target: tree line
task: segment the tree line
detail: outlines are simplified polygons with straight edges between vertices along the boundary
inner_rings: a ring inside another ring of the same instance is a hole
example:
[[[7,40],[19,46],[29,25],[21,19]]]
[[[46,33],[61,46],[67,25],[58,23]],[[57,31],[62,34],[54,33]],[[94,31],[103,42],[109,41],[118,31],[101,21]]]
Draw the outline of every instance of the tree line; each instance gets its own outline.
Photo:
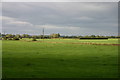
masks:
[[[18,40],[24,38],[33,38],[33,40],[38,39],[45,39],[58,38],[79,38],[77,39],[84,38],[120,38],[120,36],[103,36],[97,35],[93,35],[87,36],[89,35],[83,36],[61,36],[59,33],[55,34],[55,33],[48,35],[36,35],[22,34],[23,35],[18,34],[14,35],[16,34],[1,34],[0,32],[0,38],[4,40]]]
[[[60,36],[59,32],[58,34],[44,35],[36,35],[22,34],[23,35],[18,34],[14,35],[15,34],[1,34],[0,32],[0,38],[4,40],[18,40],[24,38],[33,38],[33,40],[38,39],[46,39],[57,38],[61,37]]]

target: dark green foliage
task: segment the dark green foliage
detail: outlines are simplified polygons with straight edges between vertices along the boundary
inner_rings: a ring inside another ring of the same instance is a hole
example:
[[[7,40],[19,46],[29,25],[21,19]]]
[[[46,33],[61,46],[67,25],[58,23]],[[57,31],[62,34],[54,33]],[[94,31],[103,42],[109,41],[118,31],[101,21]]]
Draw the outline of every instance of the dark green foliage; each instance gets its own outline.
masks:
[[[53,38],[59,38],[60,36],[59,32],[58,34],[51,34],[50,36]]]
[[[17,34],[16,33],[15,37],[20,38],[22,38],[21,35]]]
[[[24,34],[20,37],[25,38],[29,38],[31,36],[27,34]]]
[[[14,40],[12,38],[8,38],[8,40]]]
[[[7,37],[5,36],[4,35],[3,40],[7,40]]]
[[[8,38],[12,38],[14,36],[11,34],[7,34],[6,37]]]
[[[0,37],[3,37],[1,38],[6,37],[4,40],[6,40],[6,38],[12,38],[16,37],[20,39],[25,38],[30,38],[43,39],[44,38],[45,39],[58,38],[67,38],[74,39],[78,38],[76,39],[83,38],[120,38],[120,36],[109,36],[95,35],[88,35],[80,36],[82,35],[76,36],[70,36],[66,35],[65,37],[65,35],[61,36],[58,32],[58,34],[54,33],[50,35],[43,35],[45,36],[41,35],[36,35],[22,34],[23,35],[17,34],[1,34],[0,32]]]
[[[33,38],[32,41],[37,41],[36,38]]]
[[[38,37],[39,36],[33,35],[32,38],[37,39]]]
[[[19,38],[15,37],[14,36],[13,40],[19,40]]]
[[[93,38],[97,37],[94,35],[89,36],[92,38]]]
[[[2,34],[0,32],[0,37],[2,37]]]

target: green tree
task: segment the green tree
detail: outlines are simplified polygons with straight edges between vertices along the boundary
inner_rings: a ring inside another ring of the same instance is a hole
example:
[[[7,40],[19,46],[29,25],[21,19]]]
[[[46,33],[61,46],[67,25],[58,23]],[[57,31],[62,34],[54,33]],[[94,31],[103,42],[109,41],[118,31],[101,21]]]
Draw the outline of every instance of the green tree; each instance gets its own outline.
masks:
[[[13,37],[13,40],[19,40],[19,38],[17,37]]]
[[[6,40],[9,39],[5,36],[4,35],[3,40]]]
[[[33,35],[32,38],[37,39],[38,37],[39,36]]]
[[[94,35],[89,36],[92,38],[93,38],[97,37]]]
[[[0,37],[2,37],[2,34],[0,32]]]
[[[54,33],[50,35],[52,38],[59,38],[60,36],[59,32],[58,34],[54,34]]]
[[[12,34],[8,34],[7,33],[6,38],[13,38],[13,35]]]
[[[16,34],[15,37],[20,38],[21,38],[21,35],[20,34]]]
[[[37,41],[36,38],[33,38],[32,41]]]
[[[29,38],[31,36],[27,34],[23,34],[22,37],[23,38]]]

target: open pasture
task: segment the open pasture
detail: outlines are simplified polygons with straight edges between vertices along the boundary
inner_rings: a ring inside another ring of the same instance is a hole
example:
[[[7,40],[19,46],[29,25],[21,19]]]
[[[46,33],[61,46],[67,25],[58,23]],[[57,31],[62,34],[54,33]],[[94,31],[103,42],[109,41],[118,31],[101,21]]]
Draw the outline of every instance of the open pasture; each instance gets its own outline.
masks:
[[[59,39],[46,39],[42,40],[32,41],[29,39],[23,39],[19,41],[5,40],[2,42],[3,46],[3,55],[2,53],[3,59],[3,78],[114,78],[118,77],[118,46],[104,45],[97,45],[77,44],[72,44],[56,43],[52,43],[55,42],[63,42],[67,43],[68,42],[75,43],[88,42],[97,43],[116,44],[118,43],[118,40],[116,39],[102,40],[87,40]]]

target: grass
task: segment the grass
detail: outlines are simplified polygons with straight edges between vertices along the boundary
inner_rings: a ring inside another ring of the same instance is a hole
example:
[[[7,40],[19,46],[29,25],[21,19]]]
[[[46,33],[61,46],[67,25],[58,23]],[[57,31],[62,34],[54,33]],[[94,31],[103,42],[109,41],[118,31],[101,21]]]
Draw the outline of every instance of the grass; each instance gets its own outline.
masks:
[[[39,41],[41,40],[33,42],[28,42],[23,40],[19,41],[4,41],[2,42],[3,46],[3,78],[114,78],[118,77],[118,46],[98,45],[89,45],[75,44],[71,44],[51,43],[46,43],[46,41],[55,42],[53,41],[60,42],[90,42],[111,43],[115,43],[118,41],[116,40],[93,40],[95,41],[87,40],[88,41],[82,40],[72,40],[60,39],[62,40],[56,39],[58,40],[53,39],[49,40],[48,39],[40,42]],[[27,39],[28,41],[30,40],[28,39]]]
[[[118,39],[110,39],[106,40],[108,39],[98,40],[93,40],[87,39],[83,40],[77,39],[63,39],[65,40],[61,39],[46,39],[43,41],[48,41],[52,42],[56,41],[54,42],[77,42],[81,43],[85,42],[92,43],[100,43],[113,44],[118,44]],[[40,39],[37,40],[42,41]]]

